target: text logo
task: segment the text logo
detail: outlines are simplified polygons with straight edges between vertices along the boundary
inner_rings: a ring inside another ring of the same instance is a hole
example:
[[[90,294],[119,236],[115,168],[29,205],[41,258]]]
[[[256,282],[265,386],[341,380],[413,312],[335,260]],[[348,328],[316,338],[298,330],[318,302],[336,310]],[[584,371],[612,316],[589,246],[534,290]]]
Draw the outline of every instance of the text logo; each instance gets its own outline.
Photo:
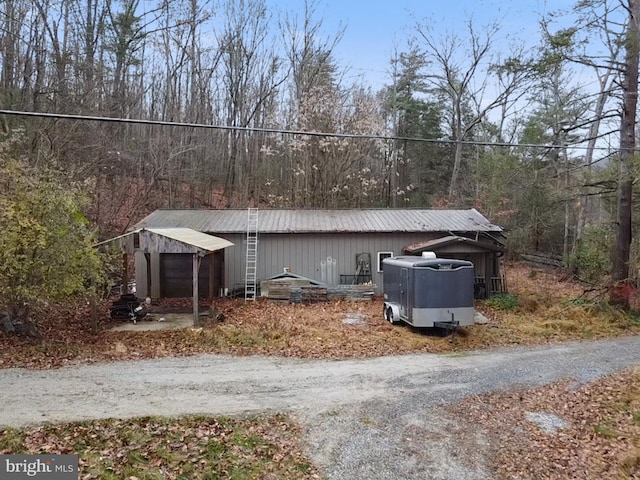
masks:
[[[58,480],[78,480],[78,455],[0,455],[0,479],[5,480],[23,480],[27,479]]]

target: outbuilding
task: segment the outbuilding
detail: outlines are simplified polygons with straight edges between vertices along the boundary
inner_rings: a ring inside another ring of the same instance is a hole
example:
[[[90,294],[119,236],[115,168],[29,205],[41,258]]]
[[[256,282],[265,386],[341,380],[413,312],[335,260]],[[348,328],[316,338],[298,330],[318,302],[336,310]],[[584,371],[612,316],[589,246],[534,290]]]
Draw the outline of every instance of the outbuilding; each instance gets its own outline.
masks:
[[[499,259],[505,251],[505,236],[502,228],[493,224],[476,209],[456,210],[414,209],[273,209],[157,210],[136,224],[134,228],[187,228],[228,240],[233,245],[212,255],[209,262],[202,262],[199,273],[201,297],[211,290],[209,282],[213,281],[216,295],[221,296],[245,291],[249,278],[254,285],[283,272],[288,272],[330,285],[371,283],[377,295],[382,293],[382,262],[384,258],[408,254],[419,255],[427,249],[437,255],[473,262],[478,296],[487,296],[506,289]],[[192,265],[191,258],[177,253],[136,254],[136,279],[138,295],[155,298],[191,296]]]
[[[199,297],[213,297],[214,278],[207,279],[205,290],[199,285],[201,265],[211,263],[216,254],[220,254],[225,248],[232,247],[232,243],[224,239],[186,228],[146,228],[134,230],[123,235],[96,244],[97,248],[119,251],[123,256],[123,284],[128,290],[128,257],[133,254],[136,260],[145,259],[144,263],[136,262],[136,278],[144,278],[144,285],[152,284],[153,275],[151,257],[160,258],[164,255],[179,255],[181,259],[191,265],[191,272],[187,285],[182,285],[186,293],[183,297],[192,297],[193,313],[193,323],[196,327],[199,323]],[[168,283],[169,279],[165,277],[164,282]],[[140,295],[140,291],[136,291],[136,295]],[[210,260],[204,262],[203,258]]]

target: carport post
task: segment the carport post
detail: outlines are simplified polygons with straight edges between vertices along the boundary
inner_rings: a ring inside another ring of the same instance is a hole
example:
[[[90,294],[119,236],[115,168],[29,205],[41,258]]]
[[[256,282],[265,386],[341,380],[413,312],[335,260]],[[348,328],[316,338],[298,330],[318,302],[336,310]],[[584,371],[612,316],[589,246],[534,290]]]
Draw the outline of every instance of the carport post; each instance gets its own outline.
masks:
[[[152,278],[151,259],[151,255],[149,252],[145,252],[144,255],[146,267],[146,283],[147,291],[146,296],[152,299]],[[160,293],[159,296],[163,296]]]
[[[201,258],[198,253],[194,253],[193,256],[193,326],[198,328],[199,324],[199,294],[198,277],[200,262]]]
[[[214,267],[214,256],[215,256],[214,252],[208,253],[209,263],[209,290],[208,294],[209,306],[213,306],[215,294],[215,287],[214,280],[215,282]]]
[[[121,293],[125,294],[129,293],[129,261],[128,253],[125,251],[122,256],[122,265],[123,269],[122,272],[123,290]]]

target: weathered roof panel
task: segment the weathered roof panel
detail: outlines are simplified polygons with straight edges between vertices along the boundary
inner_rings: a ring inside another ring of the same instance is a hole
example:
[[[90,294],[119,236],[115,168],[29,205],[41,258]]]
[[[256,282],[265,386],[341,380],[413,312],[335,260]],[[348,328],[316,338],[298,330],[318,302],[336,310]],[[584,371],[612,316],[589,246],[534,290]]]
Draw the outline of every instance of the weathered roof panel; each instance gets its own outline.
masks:
[[[95,245],[97,248],[114,247],[124,252],[131,254],[137,251],[161,253],[200,253],[204,254],[226,248],[234,245],[227,240],[187,228],[149,228],[145,229],[139,228],[135,230],[99,243]],[[134,240],[137,235],[139,246]]]
[[[163,236],[206,252],[211,252],[223,249],[233,245],[233,243],[221,238],[187,228],[148,228],[144,230]]]
[[[417,243],[405,246],[403,250],[405,253],[413,255],[419,254],[424,251],[432,250],[436,251],[440,248],[455,244],[465,244],[483,250],[502,252],[506,251],[505,247],[501,245],[495,245],[483,242],[479,242],[473,239],[454,235],[449,235],[440,238],[434,239],[424,242]]]
[[[348,233],[385,232],[477,232],[502,232],[502,228],[493,224],[475,209],[461,210],[405,209],[343,209],[307,210],[260,209],[258,215],[258,232],[263,233],[304,233],[339,232]],[[220,210],[157,210],[135,225],[136,228],[189,228],[200,232],[221,233],[246,233],[248,215],[246,209],[222,209]]]

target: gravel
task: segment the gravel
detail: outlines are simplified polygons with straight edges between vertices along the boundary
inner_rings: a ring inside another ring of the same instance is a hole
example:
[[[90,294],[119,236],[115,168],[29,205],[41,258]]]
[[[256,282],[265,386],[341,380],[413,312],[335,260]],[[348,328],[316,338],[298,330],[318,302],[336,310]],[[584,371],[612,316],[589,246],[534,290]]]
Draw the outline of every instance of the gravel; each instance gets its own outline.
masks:
[[[566,428],[567,424],[563,419],[554,414],[546,412],[526,412],[525,419],[538,425],[541,429],[541,430],[547,434],[555,434],[559,429]]]
[[[467,396],[520,387],[538,386],[569,378],[581,383],[639,363],[640,336],[620,339],[529,348],[516,348],[448,355],[422,354],[339,361],[311,360],[265,357],[198,356],[68,367],[45,371],[18,369],[0,370],[0,425],[17,427],[46,422],[99,418],[189,414],[234,415],[275,412],[288,412],[301,422],[306,430],[304,441],[310,456],[330,479],[480,479],[489,478],[487,464],[488,442],[479,429],[458,421],[444,407]]]

